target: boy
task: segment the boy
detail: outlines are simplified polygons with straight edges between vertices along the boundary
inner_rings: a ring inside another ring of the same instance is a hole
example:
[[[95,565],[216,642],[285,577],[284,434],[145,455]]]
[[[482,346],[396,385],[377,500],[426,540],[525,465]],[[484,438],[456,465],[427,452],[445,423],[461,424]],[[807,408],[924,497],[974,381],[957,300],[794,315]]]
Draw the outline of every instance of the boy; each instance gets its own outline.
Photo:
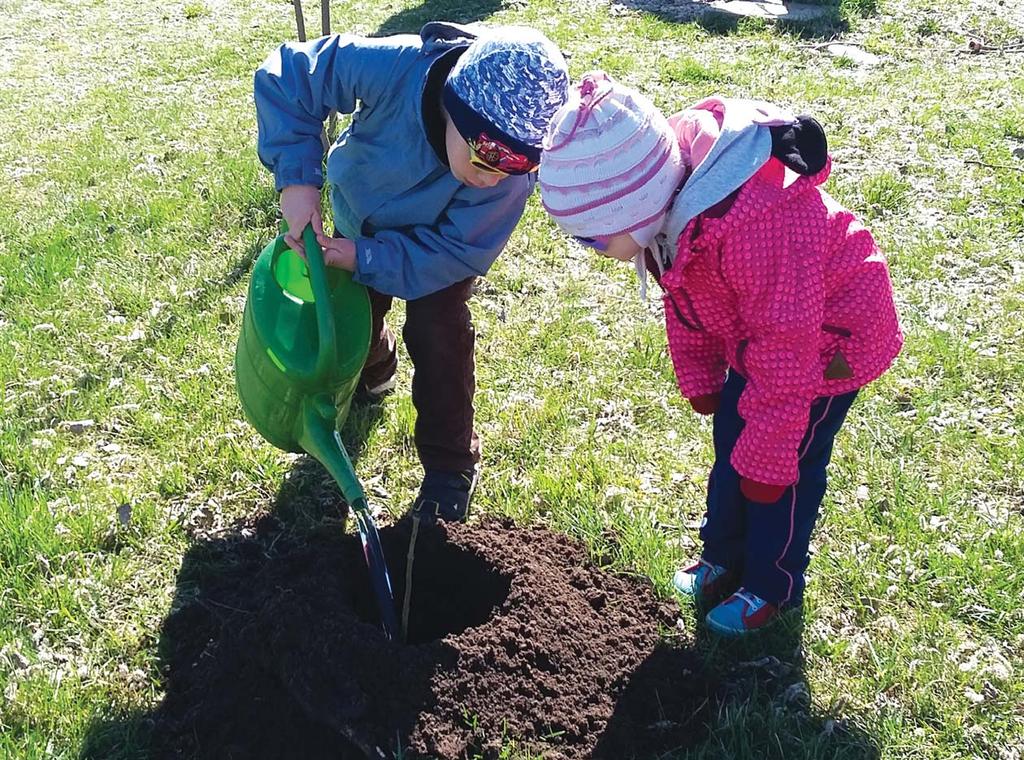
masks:
[[[256,72],[254,89],[258,121],[260,159],[274,174],[291,247],[302,253],[301,231],[312,223],[328,264],[353,271],[355,280],[369,287],[373,316],[372,344],[362,378],[362,391],[373,399],[392,389],[397,362],[395,339],[384,319],[395,296],[408,301],[403,336],[414,366],[412,396],[417,412],[415,443],[426,474],[412,509],[424,517],[463,520],[479,473],[480,442],[473,428],[474,334],[468,303],[476,277],[484,275],[506,244],[532,191],[546,125],[567,97],[569,80],[564,58],[548,39],[532,29],[509,27],[474,32],[436,21],[414,34],[372,39],[337,34],[307,43],[282,44]],[[320,189],[323,185],[321,127],[331,108],[354,117],[329,152],[327,171],[336,237],[324,236],[320,208]]]

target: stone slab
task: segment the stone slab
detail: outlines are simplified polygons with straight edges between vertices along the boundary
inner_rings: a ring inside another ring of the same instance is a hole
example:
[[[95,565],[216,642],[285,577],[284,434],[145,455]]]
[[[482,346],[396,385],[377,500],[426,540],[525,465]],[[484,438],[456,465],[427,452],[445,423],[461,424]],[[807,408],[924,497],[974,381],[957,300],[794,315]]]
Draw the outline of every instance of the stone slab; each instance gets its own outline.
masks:
[[[785,3],[778,0],[716,0],[709,5],[712,11],[735,16],[761,18],[769,20],[803,21],[812,21],[833,15],[834,9],[826,6],[814,5],[803,3]]]

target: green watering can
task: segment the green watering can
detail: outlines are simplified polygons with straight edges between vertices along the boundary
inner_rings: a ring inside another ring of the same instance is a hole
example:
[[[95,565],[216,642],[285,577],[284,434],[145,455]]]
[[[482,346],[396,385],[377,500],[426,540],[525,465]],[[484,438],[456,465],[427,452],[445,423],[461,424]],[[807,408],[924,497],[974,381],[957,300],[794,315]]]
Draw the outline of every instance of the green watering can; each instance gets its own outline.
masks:
[[[394,639],[397,627],[392,589],[381,544],[366,498],[337,430],[347,415],[369,349],[371,334],[371,309],[365,287],[355,282],[349,272],[326,267],[313,229],[307,226],[303,234],[307,262],[286,245],[283,234],[263,249],[253,268],[235,360],[236,387],[246,418],[268,442],[281,449],[297,453],[306,452],[320,461],[338,484],[355,516],[385,634]]]

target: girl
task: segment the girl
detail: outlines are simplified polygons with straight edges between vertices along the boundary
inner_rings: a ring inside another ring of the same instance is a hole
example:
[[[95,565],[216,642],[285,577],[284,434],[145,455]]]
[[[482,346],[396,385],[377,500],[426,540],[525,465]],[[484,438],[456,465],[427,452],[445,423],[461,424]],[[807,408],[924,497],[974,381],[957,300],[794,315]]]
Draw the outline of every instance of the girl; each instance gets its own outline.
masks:
[[[663,288],[669,347],[681,391],[697,413],[713,415],[715,461],[709,479],[700,558],[674,575],[673,586],[710,610],[705,618],[710,629],[725,635],[740,635],[767,625],[785,608],[801,604],[809,540],[826,487],[826,471],[835,437],[859,389],[887,370],[903,343],[886,262],[868,231],[820,187],[831,172],[824,134],[817,122],[759,101],[709,98],[666,120],[647,99],[598,71],[585,76],[549,127],[539,172],[543,204],[561,228],[605,255],[635,263],[643,286],[649,269]]]

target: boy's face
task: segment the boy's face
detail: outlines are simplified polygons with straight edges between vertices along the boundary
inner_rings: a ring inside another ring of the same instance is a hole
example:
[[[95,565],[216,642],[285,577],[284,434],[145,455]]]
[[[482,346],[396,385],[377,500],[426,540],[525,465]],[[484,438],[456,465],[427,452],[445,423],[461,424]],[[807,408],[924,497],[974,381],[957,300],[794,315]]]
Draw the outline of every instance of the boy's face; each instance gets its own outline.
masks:
[[[510,175],[495,169],[490,169],[471,162],[471,153],[470,146],[457,130],[452,121],[448,118],[446,126],[446,150],[451,172],[456,179],[462,183],[473,187],[482,188],[492,187]]]

